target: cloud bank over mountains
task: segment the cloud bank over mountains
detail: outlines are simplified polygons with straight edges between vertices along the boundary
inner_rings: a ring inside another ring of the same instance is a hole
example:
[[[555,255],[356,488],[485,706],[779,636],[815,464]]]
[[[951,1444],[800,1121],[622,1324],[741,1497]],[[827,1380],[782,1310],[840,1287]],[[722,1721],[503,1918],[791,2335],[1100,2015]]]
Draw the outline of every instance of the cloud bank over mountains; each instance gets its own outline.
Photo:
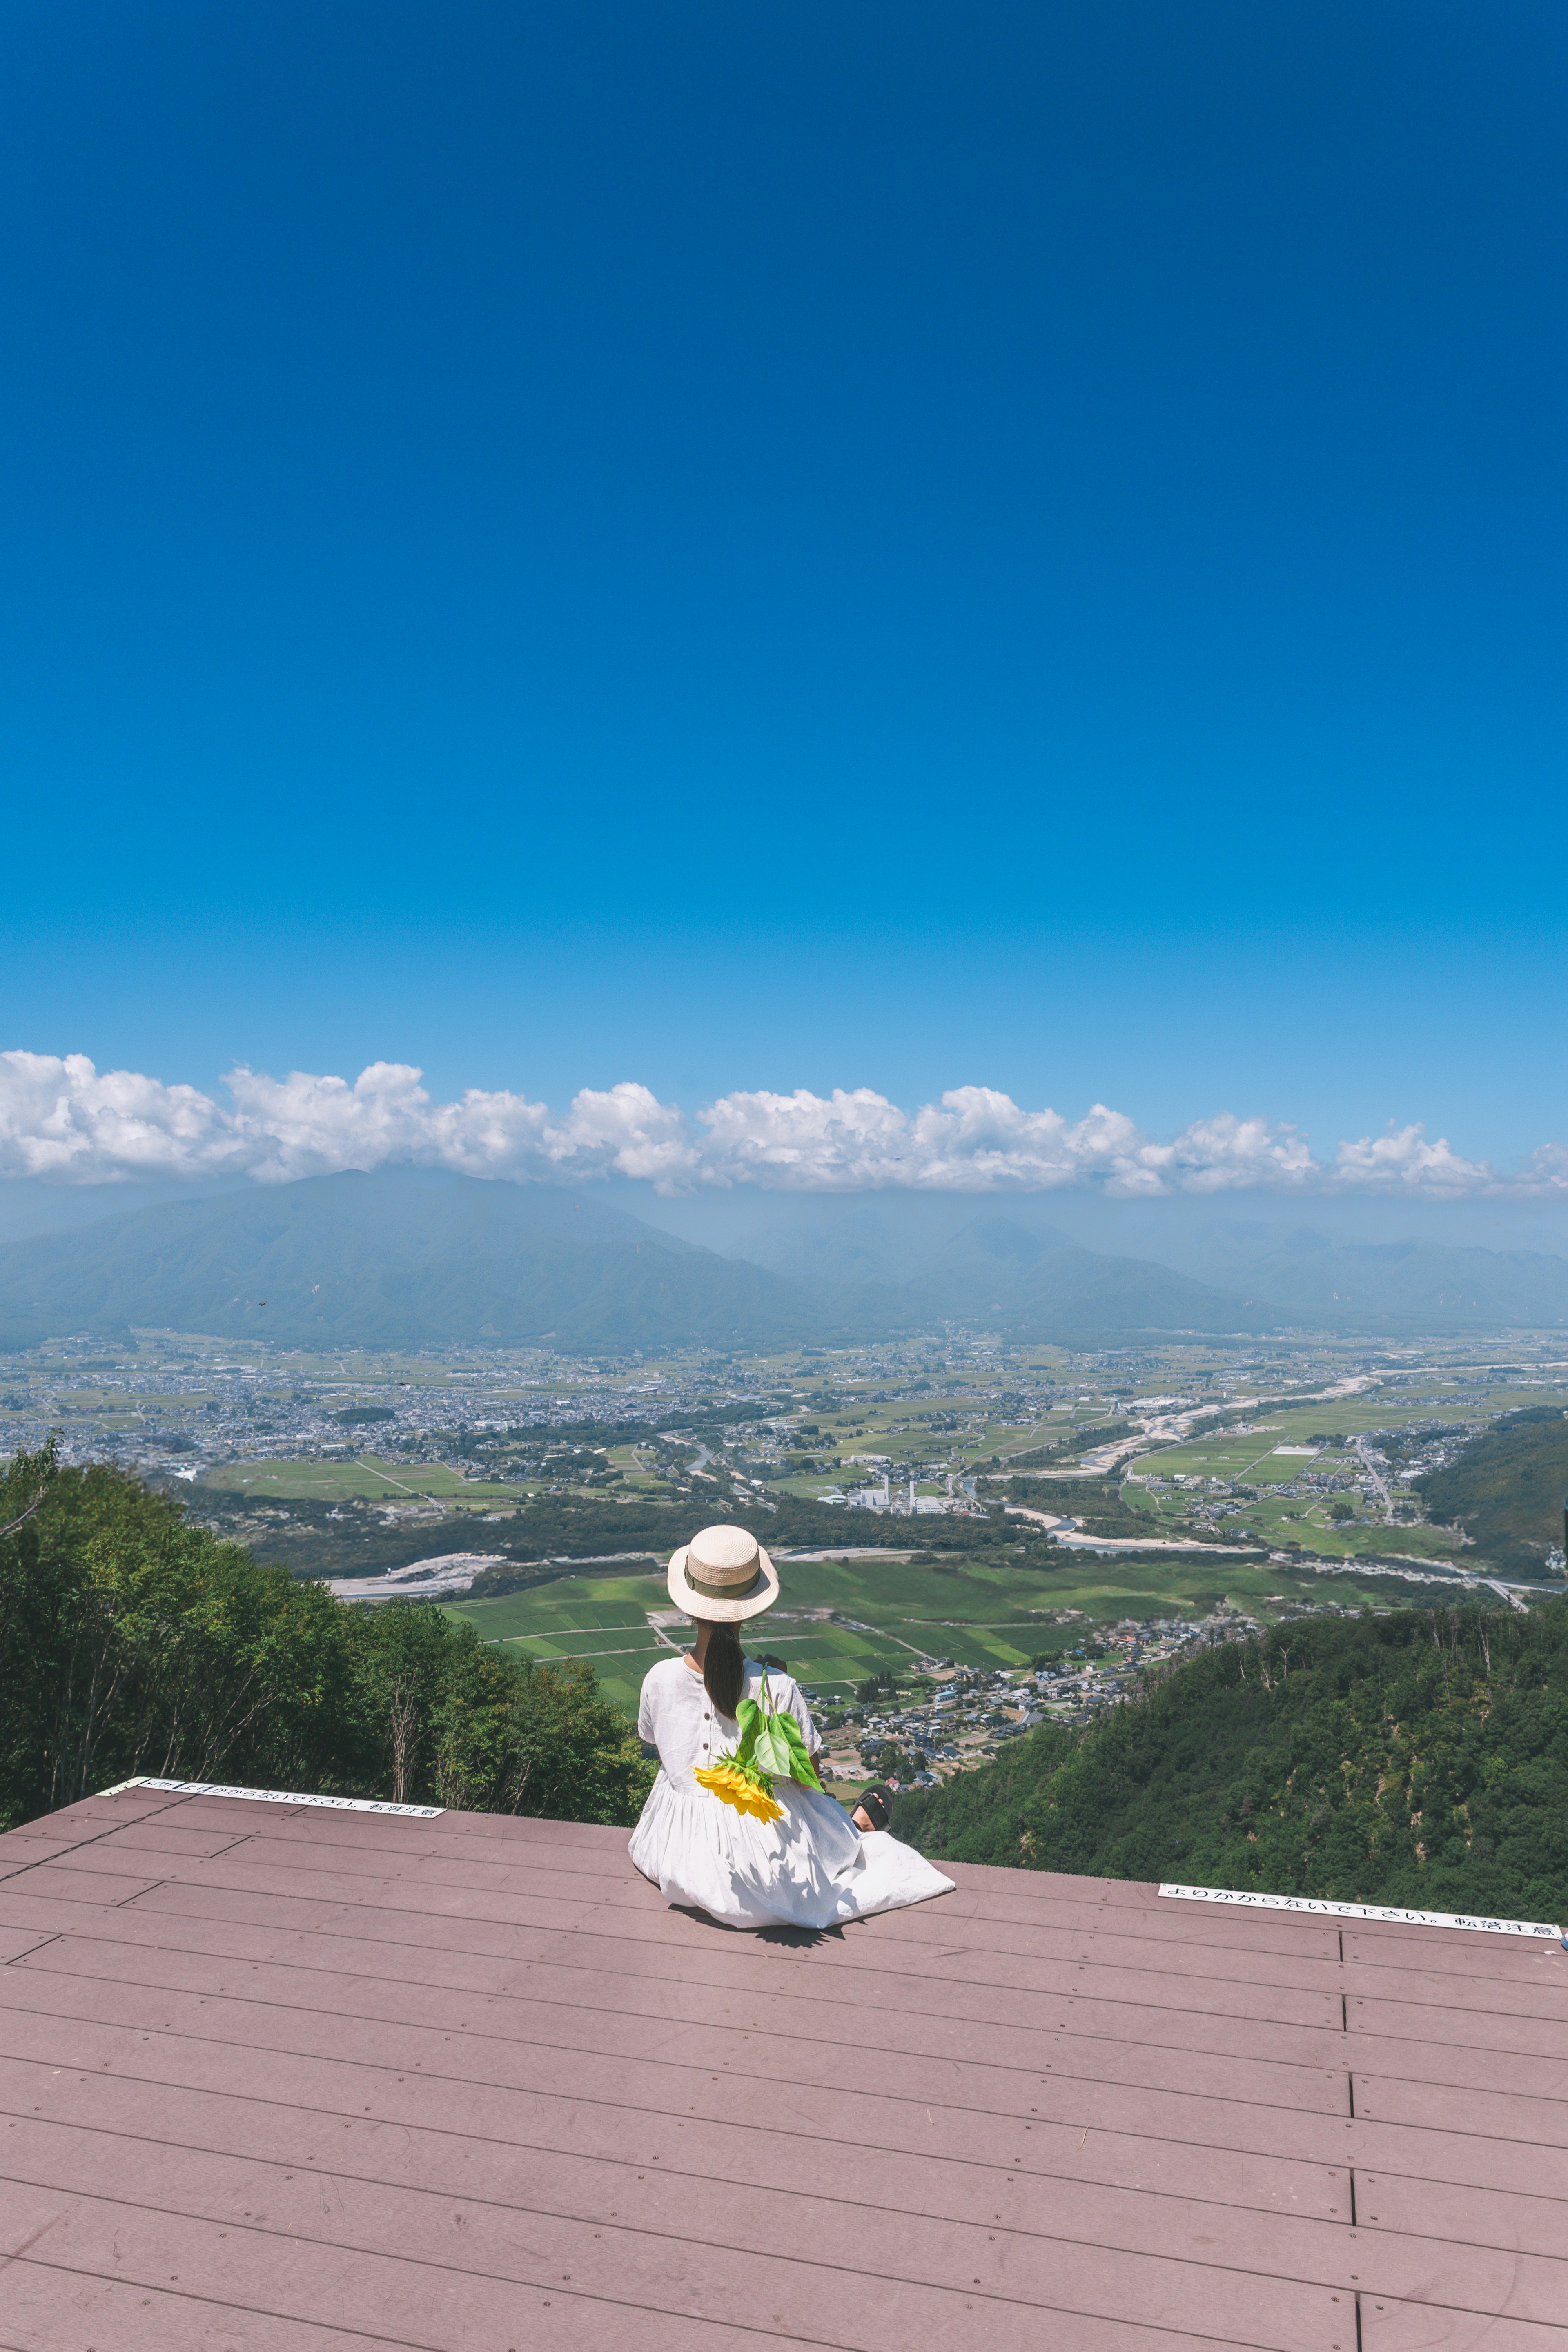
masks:
[[[563,1117],[515,1092],[469,1089],[455,1102],[435,1102],[413,1066],[373,1063],[354,1080],[295,1072],[279,1080],[240,1066],[226,1076],[229,1108],[198,1089],[128,1071],[100,1072],[87,1056],[0,1052],[0,1175],[79,1184],[247,1175],[265,1183],[404,1161],[478,1176],[552,1184],[616,1177],[644,1181],[664,1194],[733,1186],[821,1192],[899,1189],[993,1194],[1091,1186],[1120,1199],[1258,1190],[1447,1198],[1568,1194],[1568,1145],[1543,1145],[1512,1175],[1462,1157],[1417,1125],[1340,1143],[1331,1158],[1317,1159],[1294,1127],[1225,1113],[1195,1121],[1169,1141],[1148,1138],[1129,1117],[1098,1104],[1075,1122],[1048,1108],[1029,1112],[994,1088],[962,1087],[910,1113],[870,1089],[730,1093],[689,1116],[636,1082],[579,1091]]]

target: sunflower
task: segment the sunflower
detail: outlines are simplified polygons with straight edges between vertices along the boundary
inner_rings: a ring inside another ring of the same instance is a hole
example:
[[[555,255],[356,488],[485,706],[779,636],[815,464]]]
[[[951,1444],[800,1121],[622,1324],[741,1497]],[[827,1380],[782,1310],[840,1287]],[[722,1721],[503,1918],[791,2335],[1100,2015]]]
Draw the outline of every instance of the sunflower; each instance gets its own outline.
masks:
[[[784,1810],[768,1789],[728,1759],[710,1768],[697,1769],[694,1775],[697,1782],[743,1815],[753,1815],[764,1822],[781,1818]]]

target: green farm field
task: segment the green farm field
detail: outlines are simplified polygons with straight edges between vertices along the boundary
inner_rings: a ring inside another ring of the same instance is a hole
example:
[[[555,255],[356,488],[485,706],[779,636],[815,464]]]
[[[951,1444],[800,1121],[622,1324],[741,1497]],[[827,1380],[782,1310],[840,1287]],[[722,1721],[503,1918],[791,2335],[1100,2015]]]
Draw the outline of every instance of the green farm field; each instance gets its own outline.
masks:
[[[1276,1545],[1295,1542],[1323,1556],[1352,1559],[1359,1554],[1401,1553],[1438,1559],[1458,1554],[1460,1539],[1447,1528],[1424,1525],[1334,1523],[1330,1514],[1331,1496],[1269,1495],[1311,1471],[1356,1475],[1361,1470],[1360,1457],[1341,1444],[1326,1444],[1312,1454],[1279,1449],[1305,1447],[1313,1435],[1344,1436],[1358,1429],[1393,1426],[1390,1414],[1319,1407],[1273,1412],[1252,1433],[1221,1432],[1138,1457],[1126,1465],[1136,1478],[1193,1475],[1238,1480],[1261,1490],[1258,1501],[1245,1507],[1245,1523],[1259,1539]],[[1184,1517],[1194,1498],[1192,1489],[1155,1495],[1134,1483],[1123,1488],[1123,1500],[1156,1522]]]
[[[518,1501],[527,1490],[521,1486],[468,1481],[445,1465],[383,1465],[368,1454],[350,1461],[293,1460],[242,1462],[226,1465],[210,1474],[205,1484],[257,1496],[324,1501],[433,1498],[475,1507]]]
[[[1269,1463],[1273,1448],[1307,1444],[1313,1436],[1352,1437],[1373,1430],[1397,1428],[1415,1421],[1460,1421],[1555,1401],[1553,1391],[1542,1387],[1459,1388],[1456,1383],[1435,1381],[1430,1390],[1395,1401],[1379,1391],[1326,1402],[1267,1406],[1257,1417],[1257,1429],[1251,1435],[1224,1429],[1175,1446],[1159,1448],[1130,1459],[1126,1466],[1134,1471],[1178,1474],[1198,1469],[1213,1475],[1286,1481],[1293,1473],[1289,1456]],[[1298,1456],[1294,1468],[1307,1467]],[[1568,1389],[1561,1400],[1568,1405]]]
[[[956,1400],[949,1399],[923,1410],[902,1405],[812,1415],[817,1436],[801,1441],[834,1464],[827,1475],[800,1472],[772,1481],[782,1491],[810,1498],[842,1482],[853,1485],[880,1477],[880,1470],[847,1458],[855,1454],[874,1454],[888,1456],[894,1483],[909,1474],[906,1465],[949,1454],[953,1467],[967,1469],[1043,1446],[1060,1446],[1079,1424],[1087,1427],[1107,1416],[1102,1412],[1076,1417],[1070,1412],[1053,1412],[1026,1425],[988,1422],[979,1428],[949,1429]],[[939,1491],[934,1482],[922,1481],[922,1491]],[[943,1423],[937,1433],[927,1426],[934,1417]]]
[[[1352,1564],[1358,1557],[1384,1558],[1400,1554],[1415,1560],[1458,1561],[1464,1547],[1451,1529],[1425,1523],[1411,1525],[1377,1518],[1367,1523],[1333,1521],[1325,1504],[1301,1496],[1270,1496],[1259,1474],[1254,1473],[1252,1482],[1264,1488],[1258,1501],[1246,1505],[1241,1517],[1225,1522],[1226,1538],[1234,1538],[1243,1526],[1256,1541],[1277,1549],[1295,1544],[1308,1553]],[[1182,1492],[1153,1496],[1131,1486],[1122,1489],[1125,1503],[1146,1516],[1152,1535],[1181,1530],[1191,1496]],[[1485,1564],[1471,1551],[1463,1565],[1479,1569]]]
[[[565,1575],[523,1592],[446,1605],[447,1613],[472,1624],[484,1640],[496,1642],[514,1654],[542,1660],[586,1657],[611,1701],[635,1720],[641,1680],[648,1666],[670,1652],[649,1627],[647,1612],[670,1606],[662,1577]]]
[[[1131,1458],[1125,1467],[1135,1475],[1175,1475],[1194,1474],[1226,1478],[1245,1478],[1254,1482],[1286,1483],[1314,1465],[1302,1454],[1282,1455],[1276,1450],[1281,1446],[1306,1444],[1306,1433],[1288,1430],[1283,1421],[1272,1418],[1257,1431],[1245,1435],[1226,1432]]]
[[[900,1561],[782,1561],[782,1601],[752,1633],[752,1645],[782,1656],[810,1695],[842,1697],[873,1671],[939,1657],[975,1667],[1013,1668],[1072,1644],[1087,1622],[1108,1626],[1125,1617],[1206,1614],[1223,1601],[1266,1619],[1286,1603],[1329,1599],[1386,1605],[1392,1592],[1377,1580],[1325,1579],[1266,1562],[1127,1564],[1079,1558],[1043,1570],[963,1560],[941,1569]],[[646,1612],[669,1610],[668,1595],[662,1577],[577,1574],[499,1598],[445,1604],[482,1635],[528,1657],[587,1657],[610,1698],[634,1717],[643,1674],[667,1649],[647,1624]],[[809,1612],[830,1610],[856,1622],[836,1624]],[[1056,1622],[1057,1612],[1079,1612],[1071,1622]],[[665,1632],[679,1644],[685,1629],[670,1625]]]

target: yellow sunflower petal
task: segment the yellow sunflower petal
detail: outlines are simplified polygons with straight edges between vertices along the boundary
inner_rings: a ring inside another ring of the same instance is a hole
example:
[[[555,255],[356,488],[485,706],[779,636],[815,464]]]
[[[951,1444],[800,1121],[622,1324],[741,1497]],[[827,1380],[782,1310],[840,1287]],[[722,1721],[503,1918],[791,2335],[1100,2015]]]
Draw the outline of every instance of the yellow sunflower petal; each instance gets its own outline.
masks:
[[[784,1809],[770,1793],[757,1787],[742,1773],[729,1766],[721,1764],[714,1767],[698,1769],[693,1775],[698,1783],[745,1816],[753,1816],[765,1822],[780,1818]]]

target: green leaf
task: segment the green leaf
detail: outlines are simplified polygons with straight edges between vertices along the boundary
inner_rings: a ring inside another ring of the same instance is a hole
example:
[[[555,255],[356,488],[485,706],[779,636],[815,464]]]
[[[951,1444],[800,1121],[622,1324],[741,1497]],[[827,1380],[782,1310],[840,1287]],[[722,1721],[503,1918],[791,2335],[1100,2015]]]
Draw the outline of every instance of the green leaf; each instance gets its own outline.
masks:
[[[763,1727],[763,1717],[754,1701],[742,1698],[737,1710],[737,1720],[740,1726],[740,1738],[735,1753],[737,1760],[743,1765],[752,1758],[759,1732]]]
[[[781,1709],[775,1717],[775,1729],[784,1735],[790,1755],[789,1774],[798,1784],[822,1791],[822,1785],[813,1764],[799,1725],[792,1711]]]

